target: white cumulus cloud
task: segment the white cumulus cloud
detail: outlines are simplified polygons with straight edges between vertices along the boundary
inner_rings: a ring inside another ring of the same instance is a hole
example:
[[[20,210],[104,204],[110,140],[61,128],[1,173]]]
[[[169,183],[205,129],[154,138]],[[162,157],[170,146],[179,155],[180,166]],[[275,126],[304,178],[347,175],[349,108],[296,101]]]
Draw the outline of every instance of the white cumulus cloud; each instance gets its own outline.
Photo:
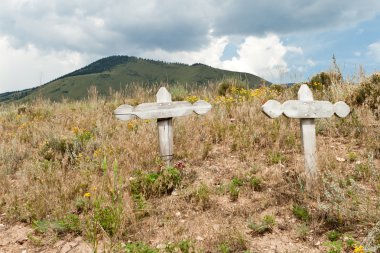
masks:
[[[229,42],[229,38],[225,36],[217,38],[210,35],[209,44],[199,50],[193,51],[189,51],[171,52],[160,49],[151,51],[147,51],[143,53],[142,57],[146,57],[168,61],[178,61],[190,64],[195,63],[203,63],[211,66],[228,70],[251,73],[259,76],[271,81],[276,81],[283,75],[289,71],[288,64],[285,59],[287,54],[295,54],[299,55],[303,53],[301,47],[288,46],[283,43],[277,35],[273,34],[268,34],[262,37],[248,36],[239,45],[235,56],[228,60],[221,60],[225,48]]]
[[[0,74],[1,78],[0,89],[0,93],[9,91],[25,89],[45,83],[60,76],[83,66],[88,59],[83,55],[73,51],[42,52],[33,45],[30,44],[22,48],[13,48],[10,43],[10,39],[5,37],[0,37],[0,54],[2,59],[7,59],[0,61]]]
[[[285,45],[276,34],[269,34],[263,37],[248,36],[238,48],[237,55],[230,60],[220,62],[220,67],[232,70],[251,73],[255,74],[270,80],[277,80],[280,76],[289,71],[288,65],[284,57],[288,54],[302,54],[302,49],[298,47],[288,46]]]

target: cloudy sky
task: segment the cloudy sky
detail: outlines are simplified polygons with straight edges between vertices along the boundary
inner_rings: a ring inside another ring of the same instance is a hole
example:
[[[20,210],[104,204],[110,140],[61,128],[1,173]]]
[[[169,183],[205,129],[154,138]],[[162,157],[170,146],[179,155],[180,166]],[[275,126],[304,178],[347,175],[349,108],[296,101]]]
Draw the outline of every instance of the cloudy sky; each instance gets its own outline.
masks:
[[[0,0],[0,93],[37,86],[88,64],[103,57],[113,55],[125,55],[191,64],[200,62],[214,67],[256,74],[273,82],[291,82],[308,80],[313,74],[330,69],[333,53],[344,75],[354,76],[358,72],[359,66],[363,66],[367,74],[380,70],[380,0],[359,1],[355,0],[224,0],[80,0],[76,1],[58,0]]]

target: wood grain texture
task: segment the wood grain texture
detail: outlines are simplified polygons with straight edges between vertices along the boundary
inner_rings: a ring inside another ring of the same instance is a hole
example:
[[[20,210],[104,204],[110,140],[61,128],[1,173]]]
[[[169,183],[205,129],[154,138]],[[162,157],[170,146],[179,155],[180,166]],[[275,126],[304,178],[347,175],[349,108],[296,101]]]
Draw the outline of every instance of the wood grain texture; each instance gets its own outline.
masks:
[[[172,118],[166,118],[157,120],[158,134],[158,135],[160,151],[161,157],[168,167],[169,166],[173,156],[173,135]],[[171,94],[163,87],[161,87],[157,93],[156,98],[157,96],[157,103],[168,103],[172,101]]]
[[[315,120],[313,119],[300,119],[302,141],[305,160],[306,185],[306,191],[311,192],[315,185],[317,177],[317,173],[316,150],[316,141]],[[303,84],[300,88],[298,92],[298,99],[301,101],[313,101],[313,96],[311,91],[307,85]]]

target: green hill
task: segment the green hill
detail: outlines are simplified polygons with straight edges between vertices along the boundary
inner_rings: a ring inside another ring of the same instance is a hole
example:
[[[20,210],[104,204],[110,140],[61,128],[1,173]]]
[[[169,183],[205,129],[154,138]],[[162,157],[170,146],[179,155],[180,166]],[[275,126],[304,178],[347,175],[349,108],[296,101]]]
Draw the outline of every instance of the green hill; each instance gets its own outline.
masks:
[[[99,60],[92,63],[87,66],[58,78],[44,85],[31,89],[15,92],[11,92],[0,94],[0,102],[17,100],[26,101],[39,97],[47,98],[56,101],[66,98],[76,100],[88,97],[88,91],[91,86],[96,86],[100,95],[107,95],[110,89],[116,90],[125,89],[128,85],[135,84],[146,86],[163,83],[174,84],[203,85],[209,82],[215,82],[227,79],[234,78],[246,82],[248,86],[254,87],[263,82],[267,84],[270,83],[257,76],[251,74],[218,69],[202,64],[196,64],[190,65],[179,63],[167,63],[160,61],[148,60],[134,57],[124,56],[111,56]]]

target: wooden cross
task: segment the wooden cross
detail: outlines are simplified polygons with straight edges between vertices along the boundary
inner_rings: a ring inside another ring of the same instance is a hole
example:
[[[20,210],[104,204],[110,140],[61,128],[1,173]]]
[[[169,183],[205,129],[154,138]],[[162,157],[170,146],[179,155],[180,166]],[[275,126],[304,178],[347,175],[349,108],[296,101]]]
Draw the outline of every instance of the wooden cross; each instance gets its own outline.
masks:
[[[344,102],[340,101],[334,104],[328,101],[314,101],[312,93],[307,85],[302,84],[298,92],[298,100],[291,100],[287,101],[282,104],[275,100],[269,100],[261,107],[264,113],[271,118],[279,117],[282,114],[290,118],[296,118],[300,119],[302,136],[302,141],[305,160],[306,184],[306,190],[311,191],[316,180],[317,176],[316,151],[316,143],[315,118],[329,118],[335,113],[337,116],[342,118],[347,116],[350,112],[349,106]]]
[[[165,87],[161,87],[156,95],[157,101],[156,103],[144,103],[134,107],[126,104],[122,105],[115,109],[114,114],[118,119],[126,121],[137,117],[143,119],[157,119],[158,133],[160,152],[162,158],[169,167],[173,156],[173,137],[172,118],[175,117],[188,115],[194,112],[198,114],[206,114],[212,107],[207,101],[200,100],[192,104],[186,101],[178,101],[172,102],[172,97]]]

